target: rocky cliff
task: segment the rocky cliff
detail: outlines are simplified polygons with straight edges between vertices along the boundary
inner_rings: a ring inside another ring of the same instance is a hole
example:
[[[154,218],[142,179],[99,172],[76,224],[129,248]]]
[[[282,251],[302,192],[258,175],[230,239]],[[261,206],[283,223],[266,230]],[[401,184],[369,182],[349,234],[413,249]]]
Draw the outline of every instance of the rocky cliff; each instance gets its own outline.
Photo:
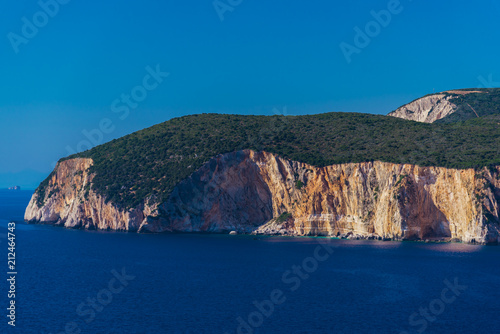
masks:
[[[425,96],[407,104],[390,113],[389,116],[420,122],[429,123],[433,123],[437,121],[444,123],[450,123],[468,120],[490,115],[498,115],[500,111],[499,107],[500,103],[500,89],[493,88],[491,89],[465,89],[445,91],[440,93]]]
[[[449,101],[455,97],[453,95],[439,94],[431,95],[421,98],[399,108],[388,115],[390,116],[421,122],[432,123],[453,113],[457,110],[457,106],[453,103]]]
[[[146,232],[226,232],[234,230],[247,233],[289,235],[316,235],[370,238],[419,239],[457,239],[465,242],[496,243],[500,241],[499,211],[500,191],[500,168],[468,169],[462,170],[376,162],[341,164],[319,168],[303,163],[288,160],[270,153],[244,150],[215,157],[176,186],[167,201],[162,203],[151,197],[135,208],[126,210],[106,200],[92,189],[93,174],[89,174],[89,168],[93,163],[92,159],[77,158],[60,162],[40,195],[34,194],[25,214],[25,221],[59,225],[71,228],[100,229]]]

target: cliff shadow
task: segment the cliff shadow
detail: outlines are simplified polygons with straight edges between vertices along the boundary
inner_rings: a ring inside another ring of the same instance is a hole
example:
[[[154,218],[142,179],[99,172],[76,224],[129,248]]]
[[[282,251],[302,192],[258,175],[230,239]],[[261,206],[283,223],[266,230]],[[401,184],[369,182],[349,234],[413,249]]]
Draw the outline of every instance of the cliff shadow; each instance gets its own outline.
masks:
[[[407,177],[402,183],[397,195],[398,204],[402,220],[402,224],[401,228],[404,233],[403,238],[407,240],[412,240],[438,238],[447,238],[451,237],[451,232],[449,222],[446,216],[436,205],[430,193],[422,186],[418,185],[414,179]],[[436,179],[432,179],[424,184],[434,184]]]
[[[232,230],[243,232],[250,232],[273,218],[272,201],[271,192],[267,184],[262,178],[259,167],[255,161],[249,158],[248,152],[240,151],[215,157],[188,178],[180,183],[173,191],[168,201],[162,208],[166,213],[168,227],[174,231],[225,232]]]

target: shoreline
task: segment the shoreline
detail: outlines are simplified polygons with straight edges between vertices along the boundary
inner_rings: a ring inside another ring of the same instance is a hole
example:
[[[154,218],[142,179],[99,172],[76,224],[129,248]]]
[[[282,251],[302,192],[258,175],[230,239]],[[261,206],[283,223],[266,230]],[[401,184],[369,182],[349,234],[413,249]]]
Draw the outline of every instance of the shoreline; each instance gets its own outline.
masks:
[[[233,237],[244,236],[256,238],[263,237],[269,238],[276,237],[296,238],[327,239],[353,241],[373,241],[385,243],[390,242],[429,244],[461,244],[475,246],[499,246],[499,243],[490,243],[464,242],[458,239],[446,238],[433,238],[414,240],[398,238],[387,238],[371,236],[362,236],[354,235],[348,236],[344,235],[340,236],[312,235],[292,235],[270,234],[243,233],[231,234],[232,231],[216,232],[204,232],[200,231],[192,232],[177,232],[179,231],[155,233],[150,232],[144,233],[140,233],[136,231],[101,229],[69,228],[64,226],[51,223],[21,221],[10,220],[17,224],[31,225],[48,226],[69,230],[74,230],[87,232],[118,233],[144,235],[215,235]],[[4,220],[8,222],[9,220]]]

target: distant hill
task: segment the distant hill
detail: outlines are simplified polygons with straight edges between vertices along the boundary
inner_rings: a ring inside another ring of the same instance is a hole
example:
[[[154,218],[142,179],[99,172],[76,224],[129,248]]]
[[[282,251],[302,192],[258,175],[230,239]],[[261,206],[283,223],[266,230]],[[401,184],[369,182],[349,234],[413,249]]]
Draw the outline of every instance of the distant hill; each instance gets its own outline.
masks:
[[[389,116],[391,116],[420,122],[431,123],[435,122],[448,123],[463,121],[484,116],[500,114],[500,88],[493,89],[466,89],[452,90],[425,96],[407,104],[390,113]]]

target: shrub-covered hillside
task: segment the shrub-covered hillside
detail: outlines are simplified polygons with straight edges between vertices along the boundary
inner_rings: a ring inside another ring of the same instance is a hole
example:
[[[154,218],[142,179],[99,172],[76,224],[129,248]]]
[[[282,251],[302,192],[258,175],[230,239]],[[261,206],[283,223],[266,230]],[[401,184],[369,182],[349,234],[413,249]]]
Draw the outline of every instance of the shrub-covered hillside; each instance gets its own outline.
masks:
[[[460,121],[491,115],[500,114],[500,89],[496,89],[472,89],[473,91],[477,91],[479,93],[461,94],[454,94],[447,92],[443,94],[452,95],[452,99],[449,101],[457,106],[457,110],[452,114],[435,122],[448,123]],[[470,89],[466,90],[457,90],[454,92],[467,91],[472,90]]]
[[[96,174],[93,189],[120,206],[130,208],[140,204],[148,195],[156,195],[159,200],[167,198],[177,183],[184,179],[216,155],[244,149],[262,150],[278,154],[287,158],[317,166],[378,160],[386,162],[441,166],[457,168],[480,167],[500,163],[500,116],[492,116],[449,124],[425,124],[384,116],[349,113],[327,113],[318,115],[298,116],[252,116],[209,114],[196,115],[177,118],[110,142],[85,152],[66,158],[91,157],[95,163],[91,171]],[[44,190],[42,184],[38,191]]]

